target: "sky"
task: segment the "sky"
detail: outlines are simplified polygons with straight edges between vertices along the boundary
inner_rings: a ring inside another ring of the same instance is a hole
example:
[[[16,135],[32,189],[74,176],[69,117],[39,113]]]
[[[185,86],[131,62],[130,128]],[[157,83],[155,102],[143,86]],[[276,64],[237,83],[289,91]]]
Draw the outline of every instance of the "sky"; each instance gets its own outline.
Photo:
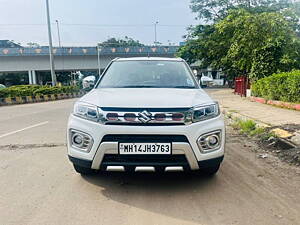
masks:
[[[127,36],[136,39],[145,44],[153,44],[154,40],[154,23],[158,20],[157,33],[157,37],[158,41],[164,44],[172,43],[177,44],[184,39],[182,37],[186,32],[186,28],[190,25],[199,23],[195,19],[196,15],[192,13],[189,7],[190,0],[49,0],[52,29],[53,42],[54,46],[58,46],[58,40],[57,29],[55,21],[58,20],[61,34],[61,41],[63,46],[94,46],[99,42],[104,41],[111,37],[121,38]],[[1,9],[0,18],[0,39],[5,40],[13,40],[18,43],[25,45],[29,42],[35,42],[41,45],[48,45],[48,38],[46,22],[46,9],[45,0],[0,0]]]

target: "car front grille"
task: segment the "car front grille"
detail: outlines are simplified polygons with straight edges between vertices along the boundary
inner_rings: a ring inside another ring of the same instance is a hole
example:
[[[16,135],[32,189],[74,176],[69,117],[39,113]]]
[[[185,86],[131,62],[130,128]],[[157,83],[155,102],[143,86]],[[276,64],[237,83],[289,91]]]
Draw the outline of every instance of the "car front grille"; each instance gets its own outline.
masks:
[[[192,117],[192,112],[190,108],[131,108],[121,108],[103,107],[98,109],[101,115],[101,123],[108,125],[124,125],[145,126],[159,126],[186,125],[191,123]]]
[[[119,122],[120,123],[111,122],[113,123],[107,122],[106,125],[115,125],[132,126],[177,126],[186,125],[183,123],[135,123]]]
[[[103,137],[101,142],[131,142],[135,143],[140,142],[157,142],[166,143],[171,142],[169,143],[176,142],[184,142],[188,143],[189,142],[186,136],[182,135],[146,135],[126,134],[109,134],[111,135],[106,135]]]

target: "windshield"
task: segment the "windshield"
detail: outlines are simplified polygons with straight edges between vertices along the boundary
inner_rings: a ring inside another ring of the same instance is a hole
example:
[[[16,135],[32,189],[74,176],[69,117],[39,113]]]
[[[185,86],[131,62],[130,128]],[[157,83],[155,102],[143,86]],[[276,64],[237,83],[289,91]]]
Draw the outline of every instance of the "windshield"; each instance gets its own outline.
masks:
[[[119,61],[113,62],[101,80],[97,88],[195,88],[197,87],[193,78],[187,67],[184,62],[174,61],[162,61],[157,60],[153,61]]]

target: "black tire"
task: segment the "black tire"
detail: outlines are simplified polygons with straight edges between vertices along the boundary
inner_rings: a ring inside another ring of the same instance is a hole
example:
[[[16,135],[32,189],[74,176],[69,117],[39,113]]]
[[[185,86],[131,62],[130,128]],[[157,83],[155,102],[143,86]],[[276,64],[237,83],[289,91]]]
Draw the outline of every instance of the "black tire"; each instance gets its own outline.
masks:
[[[211,177],[215,175],[218,171],[220,167],[220,164],[218,164],[214,166],[201,169],[201,172],[205,175]]]
[[[75,164],[73,164],[74,168],[76,172],[81,174],[82,175],[92,175],[96,173],[96,170],[95,170],[88,168],[79,166]]]

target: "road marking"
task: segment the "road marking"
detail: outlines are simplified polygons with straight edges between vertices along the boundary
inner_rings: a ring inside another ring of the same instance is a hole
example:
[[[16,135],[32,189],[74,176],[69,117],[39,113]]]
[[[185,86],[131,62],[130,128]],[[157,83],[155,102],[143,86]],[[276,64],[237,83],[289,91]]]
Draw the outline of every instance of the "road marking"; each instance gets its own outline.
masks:
[[[11,135],[24,131],[30,129],[44,125],[49,123],[49,121],[45,121],[45,122],[40,123],[26,127],[18,130],[14,131],[1,135],[0,134],[0,138],[1,138]]]

